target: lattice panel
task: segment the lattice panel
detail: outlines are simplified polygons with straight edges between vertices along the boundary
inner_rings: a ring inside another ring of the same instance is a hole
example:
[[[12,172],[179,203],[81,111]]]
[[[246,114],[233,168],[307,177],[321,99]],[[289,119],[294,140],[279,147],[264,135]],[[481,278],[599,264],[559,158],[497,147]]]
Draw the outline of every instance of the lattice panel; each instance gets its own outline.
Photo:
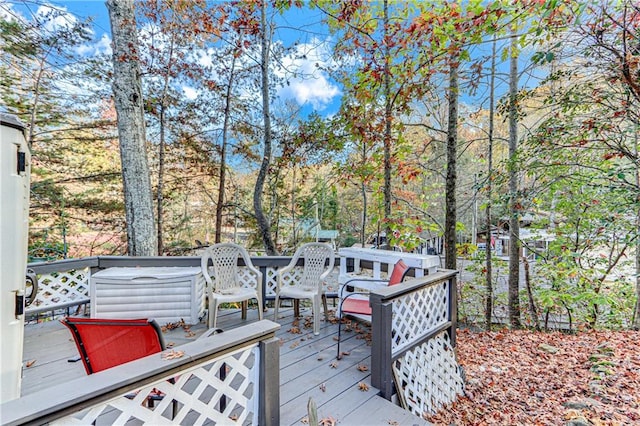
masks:
[[[449,297],[449,282],[445,281],[437,285],[426,287],[393,300],[392,339],[392,354],[395,354],[409,346],[418,339],[448,321]]]
[[[286,273],[282,275],[282,283],[283,287],[289,285],[294,285],[301,282],[303,278],[303,266],[296,266]]]
[[[277,285],[277,268],[271,267],[267,267],[264,272],[266,276],[266,286],[265,291],[266,297],[275,297]],[[326,293],[330,295],[336,295],[338,291],[338,270],[334,268],[334,270],[327,277],[323,284]],[[302,267],[297,267],[293,269],[300,269],[300,272],[297,274],[301,274]]]
[[[166,377],[159,381],[137,390],[133,399],[130,392],[123,394],[104,403],[87,409],[56,421],[55,425],[83,424],[138,424],[159,425],[180,424],[184,425],[221,424],[253,425],[258,424],[259,352],[257,344],[196,366],[181,372],[174,383],[167,381],[172,377]],[[165,396],[150,407],[146,402],[147,396],[158,391],[162,392]]]
[[[256,286],[258,281],[257,277],[249,268],[245,267],[237,267],[238,278],[244,287],[252,288],[256,289]]]
[[[235,270],[238,274],[238,278],[243,287],[256,288],[257,279],[255,274],[248,268],[243,266],[237,266]],[[214,271],[211,265],[208,269],[210,276],[215,276]]]
[[[25,312],[29,313],[37,311],[53,310],[59,307],[62,307],[89,302],[89,267],[86,268],[40,275],[38,282],[39,289],[36,298],[30,306],[26,307]]]
[[[266,283],[265,294],[268,298],[270,296],[274,298],[276,294],[277,282],[277,268],[267,267],[264,273],[266,274]]]
[[[423,344],[408,351],[399,359],[393,365],[394,378],[401,405],[415,414],[422,417],[435,413],[445,405],[452,403],[458,396],[463,394],[464,384],[456,358],[447,333],[443,332]]]

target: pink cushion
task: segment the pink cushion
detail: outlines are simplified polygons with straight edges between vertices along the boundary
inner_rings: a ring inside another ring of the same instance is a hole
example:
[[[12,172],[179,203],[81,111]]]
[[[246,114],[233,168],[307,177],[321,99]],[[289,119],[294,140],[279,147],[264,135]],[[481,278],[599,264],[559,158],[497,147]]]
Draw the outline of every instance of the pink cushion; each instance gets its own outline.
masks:
[[[352,297],[347,299],[342,302],[342,313],[348,313],[364,315],[371,315],[372,313],[371,307],[369,305],[369,299],[360,299]]]

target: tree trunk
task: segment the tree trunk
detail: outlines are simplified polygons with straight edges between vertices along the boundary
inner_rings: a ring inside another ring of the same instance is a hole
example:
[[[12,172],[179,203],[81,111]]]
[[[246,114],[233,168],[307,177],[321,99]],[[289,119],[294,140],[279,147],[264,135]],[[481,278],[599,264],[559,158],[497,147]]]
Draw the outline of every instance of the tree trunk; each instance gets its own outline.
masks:
[[[158,179],[156,195],[157,221],[157,230],[158,254],[162,255],[164,250],[163,228],[164,220],[163,198],[165,161],[165,149],[166,145],[165,140],[166,117],[167,101],[171,71],[173,60],[175,38],[172,34],[169,50],[169,60],[165,71],[163,89],[161,97],[159,122],[160,128],[158,167]]]
[[[496,42],[495,36],[492,45],[492,55],[490,80],[489,103],[488,153],[487,154],[487,180],[486,224],[487,228],[485,253],[486,259],[485,270],[486,268],[485,303],[485,329],[490,332],[492,323],[493,297],[492,266],[492,233],[491,235],[492,220],[491,213],[492,201],[493,159],[493,149],[495,118],[495,84],[496,62]]]
[[[164,175],[165,153],[165,111],[164,98],[160,106],[159,126],[160,125],[159,149],[158,162],[158,181],[156,191],[156,206],[157,216],[156,220],[157,226],[157,246],[158,254],[162,255],[164,250],[163,241],[163,221],[164,217],[163,208],[163,197]]]
[[[272,140],[269,101],[269,66],[270,32],[267,26],[266,12],[267,2],[262,2],[261,13],[262,40],[261,51],[261,75],[263,110],[264,136],[263,157],[254,190],[253,201],[257,224],[263,243],[267,255],[272,256],[278,254],[277,250],[271,236],[269,219],[264,214],[262,203],[262,199],[264,187],[271,160],[271,150]]]
[[[106,4],[109,12],[113,41],[113,61],[114,71],[113,88],[120,144],[128,243],[128,254],[134,256],[157,256],[157,237],[154,220],[152,195],[146,147],[146,137],[138,51],[138,45],[133,0],[107,0]]]
[[[532,319],[534,329],[537,331],[540,331],[540,325],[536,306],[532,288],[531,284],[530,273],[530,266],[526,257],[527,256],[522,256],[523,265],[525,277],[525,285],[527,292],[528,299],[529,313]]]
[[[450,69],[448,99],[447,151],[446,191],[445,192],[446,202],[445,231],[445,268],[453,270],[457,269],[456,226],[457,218],[456,199],[457,169],[456,171],[457,153],[457,140],[458,98],[459,94],[458,81],[458,70],[459,64],[456,58],[451,58]]]
[[[519,270],[520,254],[519,221],[520,208],[518,192],[518,179],[516,161],[518,142],[517,126],[518,122],[517,100],[518,80],[518,56],[516,52],[517,37],[512,36],[511,44],[509,88],[509,182],[509,208],[510,212],[509,221],[510,238],[509,243],[509,267],[508,290],[508,310],[510,326],[514,328],[521,328],[519,297]]]
[[[640,239],[638,236],[636,239],[635,249],[636,287],[636,301],[633,313],[632,326],[633,330],[640,330]],[[637,128],[635,134],[634,153],[636,158],[638,158],[638,135],[640,131],[640,128]],[[636,165],[635,173],[636,187],[640,189],[640,167]],[[640,234],[640,208],[636,213],[636,231],[639,236]],[[636,196],[638,201],[640,204],[640,193]]]
[[[383,85],[385,105],[384,122],[385,120],[384,141],[384,184],[383,188],[384,198],[384,218],[388,220],[391,216],[391,170],[392,166],[391,161],[392,137],[392,103],[390,65],[391,61],[390,54],[390,48],[388,43],[384,43],[384,78]],[[389,29],[388,0],[384,0],[384,15],[383,19],[384,31],[384,38],[386,39]],[[386,237],[386,241],[383,248],[390,248],[390,244],[391,230],[389,226],[389,222],[385,220],[384,226]]]
[[[226,174],[226,154],[228,142],[228,133],[231,111],[231,105],[232,91],[235,75],[236,55],[233,55],[231,66],[230,73],[226,90],[224,114],[220,155],[220,166],[219,175],[218,196],[216,210],[215,243],[221,243],[221,231],[223,224],[223,214],[225,198]]]

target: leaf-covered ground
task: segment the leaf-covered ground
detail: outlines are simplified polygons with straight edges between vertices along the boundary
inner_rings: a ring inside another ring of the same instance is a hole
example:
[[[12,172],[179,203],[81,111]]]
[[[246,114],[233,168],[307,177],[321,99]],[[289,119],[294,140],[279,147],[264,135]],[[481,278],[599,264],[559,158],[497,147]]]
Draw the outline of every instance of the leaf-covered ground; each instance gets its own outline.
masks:
[[[458,333],[458,361],[464,367],[466,378],[465,396],[459,398],[454,405],[427,419],[435,424],[448,425],[640,425],[640,332],[626,331],[619,332],[603,331],[582,332],[574,335],[557,332],[545,333],[526,331],[475,332],[461,329]]]

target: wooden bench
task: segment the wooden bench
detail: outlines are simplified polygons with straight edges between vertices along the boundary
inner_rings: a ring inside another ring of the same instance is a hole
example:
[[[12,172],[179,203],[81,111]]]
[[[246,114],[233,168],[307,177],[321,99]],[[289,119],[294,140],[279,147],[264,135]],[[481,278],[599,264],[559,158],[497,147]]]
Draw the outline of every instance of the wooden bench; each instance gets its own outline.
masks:
[[[391,271],[396,262],[401,259],[413,270],[416,278],[435,273],[440,264],[440,260],[439,256],[433,255],[427,255],[366,248],[351,247],[349,248],[341,248],[338,252],[341,258],[340,263],[340,272],[338,281],[341,284],[350,279],[362,277],[367,277],[377,279],[383,279],[382,272]],[[362,272],[362,261],[370,262],[372,265],[371,271],[372,275]],[[348,271],[350,265],[353,265],[353,271]]]

